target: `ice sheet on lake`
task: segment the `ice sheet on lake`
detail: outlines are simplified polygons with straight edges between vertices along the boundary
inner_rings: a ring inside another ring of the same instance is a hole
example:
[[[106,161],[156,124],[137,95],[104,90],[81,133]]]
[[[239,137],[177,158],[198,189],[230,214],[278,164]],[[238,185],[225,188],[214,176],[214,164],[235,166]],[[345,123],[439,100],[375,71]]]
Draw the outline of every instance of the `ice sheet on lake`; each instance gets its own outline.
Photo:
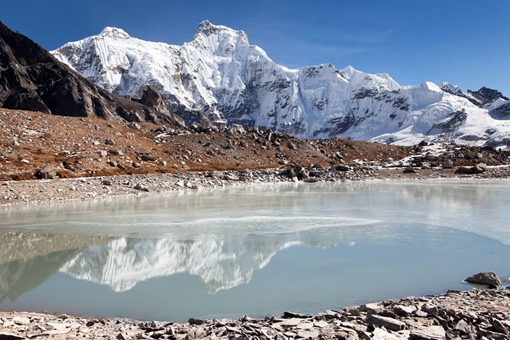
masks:
[[[470,232],[510,245],[510,209],[509,181],[483,182],[450,180],[427,182],[377,182],[286,185],[273,186],[265,185],[233,189],[124,198],[110,201],[70,203],[57,205],[5,210],[6,217],[0,223],[3,230],[25,230],[49,233],[69,233],[114,236],[115,240],[105,244],[91,245],[63,264],[61,270],[75,277],[111,286],[116,291],[127,291],[139,282],[150,278],[186,272],[201,278],[210,293],[247,283],[255,270],[265,267],[277,253],[294,245],[321,247],[332,247],[339,243],[348,244],[369,240],[381,243],[399,236],[391,233],[391,225],[443,227]]]

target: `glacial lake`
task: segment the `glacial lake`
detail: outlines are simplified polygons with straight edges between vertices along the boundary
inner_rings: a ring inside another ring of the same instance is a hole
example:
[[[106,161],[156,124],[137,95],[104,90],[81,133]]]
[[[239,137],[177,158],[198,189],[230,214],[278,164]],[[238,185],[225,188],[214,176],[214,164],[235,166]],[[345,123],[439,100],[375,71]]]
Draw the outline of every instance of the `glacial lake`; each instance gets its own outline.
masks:
[[[449,181],[379,181],[318,184],[258,184],[245,187],[175,192],[124,197],[105,200],[0,208],[0,310],[39,311],[98,317],[124,317],[145,320],[170,320],[184,323],[189,317],[204,318],[280,315],[287,310],[304,313],[317,312],[391,298],[443,293],[450,289],[471,289],[462,279],[481,271],[495,271],[505,281],[510,274],[510,181]]]

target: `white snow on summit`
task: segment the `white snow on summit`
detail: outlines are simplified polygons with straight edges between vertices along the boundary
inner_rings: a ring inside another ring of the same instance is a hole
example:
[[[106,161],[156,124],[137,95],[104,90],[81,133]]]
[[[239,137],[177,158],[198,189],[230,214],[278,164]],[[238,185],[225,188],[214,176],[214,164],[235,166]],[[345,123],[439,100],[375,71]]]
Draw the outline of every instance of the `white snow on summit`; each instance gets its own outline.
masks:
[[[326,138],[337,136],[362,140],[370,140],[402,144],[412,144],[423,140],[497,146],[510,146],[509,101],[503,98],[482,105],[472,92],[464,93],[456,86],[444,82],[440,87],[428,81],[418,86],[401,86],[387,74],[370,74],[359,71],[350,66],[340,70],[329,64],[304,67],[300,69],[289,69],[273,62],[261,48],[250,44],[245,32],[205,21],[200,23],[192,40],[180,46],[145,41],[131,37],[122,29],[107,27],[98,35],[67,44],[52,52],[58,59],[98,85],[114,93],[139,98],[142,85],[153,85],[161,92],[170,110],[180,115],[189,123],[201,121],[205,118],[212,122],[267,127],[277,132],[290,134],[302,138]]]

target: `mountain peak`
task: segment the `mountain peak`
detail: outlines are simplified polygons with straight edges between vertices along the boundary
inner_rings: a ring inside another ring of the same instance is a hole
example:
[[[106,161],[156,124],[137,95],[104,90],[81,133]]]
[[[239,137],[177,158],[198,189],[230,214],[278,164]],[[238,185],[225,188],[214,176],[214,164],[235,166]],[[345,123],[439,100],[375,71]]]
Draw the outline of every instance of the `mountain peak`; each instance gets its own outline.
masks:
[[[248,38],[245,32],[241,30],[235,30],[226,26],[220,25],[216,25],[212,24],[209,20],[205,20],[197,25],[196,35],[203,34],[207,36],[220,33],[220,32],[235,35],[240,35],[248,44]]]
[[[501,99],[509,100],[509,98],[504,96],[501,92],[494,89],[488,88],[484,86],[485,87],[482,87],[477,91],[468,90],[468,94],[469,93],[473,95],[477,95],[481,97],[486,97],[490,100],[494,100],[498,98],[503,98]]]
[[[129,34],[122,29],[114,27],[105,27],[101,33],[100,32],[99,36],[104,37],[118,38],[122,39],[126,39],[130,38]]]
[[[433,92],[441,92],[441,88],[434,83],[429,81],[424,81],[420,86],[422,89]]]
[[[215,31],[216,30],[218,30],[218,27],[214,25],[208,20],[203,20],[205,21],[200,22],[197,27],[197,33],[202,33],[209,34]]]
[[[463,93],[463,92],[458,85],[454,85],[447,81],[445,81],[441,84],[440,88],[445,92],[456,95],[462,95]]]
[[[347,66],[340,70],[340,72],[348,77],[348,78],[352,76],[357,70],[353,67],[350,65]]]
[[[348,65],[342,69],[342,71],[348,73],[346,72],[352,73],[358,70],[355,69],[355,68],[350,65]]]

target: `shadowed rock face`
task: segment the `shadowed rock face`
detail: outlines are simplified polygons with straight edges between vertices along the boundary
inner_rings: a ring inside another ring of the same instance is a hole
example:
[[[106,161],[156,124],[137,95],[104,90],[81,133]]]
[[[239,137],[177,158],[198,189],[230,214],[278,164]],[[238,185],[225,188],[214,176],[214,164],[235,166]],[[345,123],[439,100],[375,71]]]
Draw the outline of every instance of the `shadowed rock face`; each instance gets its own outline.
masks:
[[[483,87],[476,91],[467,90],[468,93],[479,101],[479,103],[475,103],[475,104],[483,106],[483,105],[488,104],[489,104],[500,98],[505,100],[509,100],[509,98],[504,96],[503,95],[502,93],[496,90],[485,87]]]
[[[180,124],[180,119],[167,111],[162,112],[156,107],[149,107],[133,101],[113,95],[90,82],[57,60],[48,52],[28,38],[11,30],[0,21],[0,107],[36,111],[56,115],[86,117],[97,117],[105,119],[132,121],[150,121],[158,123]]]
[[[495,109],[490,112],[492,117],[496,119],[506,119],[510,118],[510,103],[502,105]]]
[[[480,107],[490,104],[499,99],[508,100],[510,99],[505,96],[499,91],[485,87],[481,87],[479,90],[475,91],[468,89],[466,94],[457,86],[446,82],[440,87],[442,91],[464,98],[468,100],[473,104]]]

